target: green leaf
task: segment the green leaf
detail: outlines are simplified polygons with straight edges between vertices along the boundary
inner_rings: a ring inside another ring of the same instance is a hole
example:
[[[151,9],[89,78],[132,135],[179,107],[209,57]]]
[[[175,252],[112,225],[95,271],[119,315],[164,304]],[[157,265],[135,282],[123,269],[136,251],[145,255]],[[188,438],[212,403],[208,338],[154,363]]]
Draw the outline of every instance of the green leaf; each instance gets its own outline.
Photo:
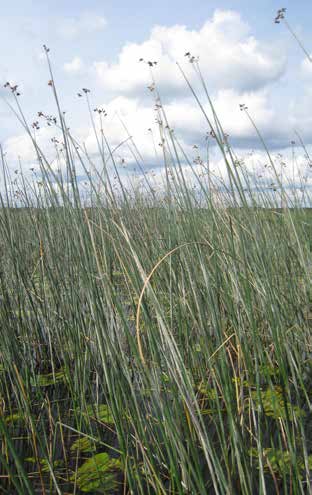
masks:
[[[121,467],[120,460],[112,458],[106,453],[100,453],[95,455],[83,463],[81,467],[71,477],[71,481],[77,484],[78,488],[85,493],[108,493],[115,489],[117,485],[117,474]]]
[[[265,365],[261,365],[259,368],[261,375],[273,377],[276,376],[278,376],[280,372],[278,367],[276,366],[274,367],[273,365],[269,364]]]
[[[217,400],[218,396],[216,389],[206,385],[205,383],[200,383],[197,387],[198,392],[203,395],[205,399],[213,400]]]
[[[41,471],[45,473],[50,471],[49,465],[49,461],[48,460],[44,458],[40,458],[39,461],[41,469]],[[52,464],[50,463],[53,469],[62,466],[62,461],[60,460],[54,460]],[[24,461],[29,462],[37,465],[37,459],[34,457],[28,457],[24,459],[26,460]]]
[[[85,437],[81,438],[80,438],[73,443],[69,449],[73,452],[77,451],[84,452],[95,452],[96,448],[94,444],[89,438]]]
[[[44,387],[54,385],[65,381],[65,374],[64,370],[61,370],[54,373],[42,374],[37,375],[34,379],[31,380],[31,385],[35,387]]]
[[[18,412],[19,413],[15,413],[5,416],[3,418],[6,424],[11,424],[19,422],[24,420],[24,416],[22,413]]]
[[[89,404],[86,409],[86,414],[90,417],[94,417],[100,421],[104,423],[113,425],[115,422],[108,405],[104,404]]]
[[[163,372],[162,373],[161,378],[164,383],[169,383],[170,381],[170,379],[167,373]]]
[[[290,475],[291,471],[291,455],[288,450],[284,450],[272,448],[265,448],[262,452],[264,470],[267,472],[273,471],[279,478],[286,475]],[[305,464],[303,458],[299,455],[296,459],[296,466],[300,473],[305,470]],[[258,452],[256,448],[249,449],[250,456],[256,459],[257,468],[259,469],[259,456]],[[312,469],[312,458],[311,454],[308,458],[308,463],[309,469]],[[298,478],[302,479],[301,473]]]
[[[275,419],[287,419],[287,413],[292,421],[294,417],[298,418],[305,415],[305,412],[297,406],[292,404],[288,401],[285,402],[282,392],[281,387],[277,386],[260,392],[261,401],[265,414]],[[259,403],[257,392],[253,391],[251,394],[256,403]]]

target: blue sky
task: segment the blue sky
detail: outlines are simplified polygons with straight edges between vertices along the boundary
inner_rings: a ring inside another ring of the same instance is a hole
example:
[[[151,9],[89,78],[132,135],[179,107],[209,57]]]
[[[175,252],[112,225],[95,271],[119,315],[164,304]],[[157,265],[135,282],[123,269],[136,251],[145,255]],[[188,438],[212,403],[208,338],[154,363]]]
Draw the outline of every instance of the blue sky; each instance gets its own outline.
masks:
[[[35,120],[37,111],[53,113],[55,109],[50,88],[47,84],[49,77],[42,49],[43,42],[49,46],[57,86],[73,132],[96,153],[86,107],[77,97],[77,93],[83,86],[91,89],[92,104],[105,106],[109,112],[108,137],[115,146],[124,138],[124,131],[116,120],[116,115],[122,115],[146,157],[146,161],[161,168],[161,159],[153,157],[154,147],[147,138],[147,130],[154,122],[152,97],[146,88],[150,83],[150,74],[137,62],[140,57],[158,59],[154,75],[168,110],[168,114],[186,149],[191,149],[193,143],[201,143],[206,131],[205,125],[175,65],[178,59],[190,74],[184,55],[186,49],[199,56],[204,77],[225,129],[230,134],[233,144],[240,150],[256,149],[261,161],[261,146],[251,126],[238,111],[239,102],[246,103],[271,149],[288,151],[295,131],[299,131],[308,147],[312,142],[310,109],[312,102],[312,70],[303,53],[284,26],[274,24],[273,19],[278,8],[287,7],[287,19],[308,50],[312,52],[311,16],[312,12],[310,1],[293,2],[261,1],[176,1],[126,1],[68,0],[40,1],[18,0],[3,3],[0,22],[0,42],[3,50],[0,65],[0,84],[8,81],[19,84],[22,94],[20,102],[30,123]],[[18,153],[28,165],[32,160],[29,142],[4,102],[0,100],[0,115],[1,119],[0,140],[13,164]],[[41,129],[38,133],[44,142],[48,141],[49,131]],[[11,101],[10,96],[2,89],[0,93]]]

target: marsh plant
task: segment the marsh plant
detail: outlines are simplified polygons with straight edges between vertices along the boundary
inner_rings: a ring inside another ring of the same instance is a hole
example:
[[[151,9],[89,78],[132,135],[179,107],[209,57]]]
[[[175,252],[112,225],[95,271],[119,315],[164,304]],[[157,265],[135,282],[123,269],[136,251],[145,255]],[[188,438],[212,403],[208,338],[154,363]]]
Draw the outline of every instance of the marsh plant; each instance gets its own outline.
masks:
[[[92,107],[87,87],[78,96],[85,99],[98,145],[101,167],[94,165],[83,146],[78,144],[68,128],[53,77],[48,48],[44,46],[50,72],[49,85],[56,101],[57,117],[39,112],[38,120],[29,125],[24,116],[17,87],[7,83],[15,102],[11,107],[33,143],[39,169],[33,182],[18,170],[13,182],[5,154],[2,150],[3,188],[0,213],[0,492],[8,494],[79,494],[83,493],[132,494],[311,494],[312,446],[311,440],[312,316],[311,272],[312,220],[308,187],[297,192],[287,187],[267,149],[274,185],[255,188],[245,168],[240,165],[212,105],[196,56],[185,54],[196,71],[212,110],[206,117],[209,139],[214,141],[224,161],[228,175],[222,184],[213,176],[207,160],[198,156],[195,163],[184,152],[170,126],[154,81],[150,89],[155,101],[165,171],[160,190],[142,170],[140,188],[122,178],[115,154],[104,133],[105,110]],[[54,138],[56,153],[62,149],[65,166],[56,172],[35,138],[40,125],[54,126],[62,138]],[[75,170],[78,165],[85,170],[88,194],[85,198]],[[190,85],[190,90],[203,113],[202,101]],[[240,107],[252,121],[245,103]],[[185,171],[191,171],[193,188]],[[155,62],[147,62],[152,71]]]

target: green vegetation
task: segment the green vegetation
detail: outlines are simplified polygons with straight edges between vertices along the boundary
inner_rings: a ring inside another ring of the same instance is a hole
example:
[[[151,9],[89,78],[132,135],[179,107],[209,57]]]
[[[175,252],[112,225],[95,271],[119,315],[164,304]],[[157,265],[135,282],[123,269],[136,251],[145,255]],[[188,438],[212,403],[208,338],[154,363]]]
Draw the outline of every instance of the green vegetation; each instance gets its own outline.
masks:
[[[86,171],[92,164],[68,131],[59,103],[51,72],[51,84],[59,111],[56,127],[61,131],[66,157],[66,171],[56,175],[36,141],[18,105],[17,114],[33,142],[41,170],[40,186],[31,185],[20,174],[17,199],[11,193],[6,161],[2,153],[3,171],[6,182],[0,213],[0,493],[15,494],[194,494],[309,494],[312,465],[311,404],[312,350],[311,325],[312,290],[311,283],[312,216],[310,210],[301,207],[303,196],[308,202],[308,191],[289,197],[276,172],[276,194],[263,190],[254,194],[247,176],[239,167],[216,115],[206,118],[227,167],[229,181],[217,190],[209,171],[202,177],[189,162],[199,189],[189,188],[182,166],[186,159],[159,103],[160,130],[163,142],[166,181],[158,197],[146,178],[147,192],[141,193],[125,187],[102,129],[97,134],[103,172],[89,176],[90,206],[84,207],[74,166],[78,161]],[[108,171],[114,166],[119,190],[114,189]]]

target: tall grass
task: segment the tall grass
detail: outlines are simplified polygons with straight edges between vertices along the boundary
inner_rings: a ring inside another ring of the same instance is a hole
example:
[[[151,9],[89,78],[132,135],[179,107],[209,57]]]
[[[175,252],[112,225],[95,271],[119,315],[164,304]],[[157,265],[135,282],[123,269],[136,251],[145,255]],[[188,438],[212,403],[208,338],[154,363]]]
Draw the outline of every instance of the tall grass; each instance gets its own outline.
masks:
[[[13,87],[16,114],[32,141],[41,168],[40,187],[28,182],[24,175],[19,175],[17,199],[11,189],[9,167],[2,152],[4,187],[0,217],[0,421],[1,451],[0,484],[2,493],[33,493],[231,494],[311,493],[312,446],[311,441],[311,277],[312,215],[282,182],[275,170],[277,194],[263,188],[255,192],[250,178],[237,167],[237,160],[210,101],[212,113],[204,116],[225,162],[229,179],[219,188],[210,170],[203,176],[186,155],[171,129],[159,96],[155,90],[165,171],[162,193],[157,195],[148,176],[144,176],[144,193],[124,183],[102,127],[93,122],[102,164],[88,175],[89,205],[84,205],[76,172],[77,163],[87,171],[93,164],[83,147],[78,145],[68,129],[61,108],[48,57],[51,79],[66,158],[65,172],[56,174],[27,122]],[[192,172],[198,190],[189,187],[185,163]],[[114,169],[118,190],[113,183],[109,170]],[[194,66],[207,92],[196,60]],[[194,92],[202,112],[204,106]]]

